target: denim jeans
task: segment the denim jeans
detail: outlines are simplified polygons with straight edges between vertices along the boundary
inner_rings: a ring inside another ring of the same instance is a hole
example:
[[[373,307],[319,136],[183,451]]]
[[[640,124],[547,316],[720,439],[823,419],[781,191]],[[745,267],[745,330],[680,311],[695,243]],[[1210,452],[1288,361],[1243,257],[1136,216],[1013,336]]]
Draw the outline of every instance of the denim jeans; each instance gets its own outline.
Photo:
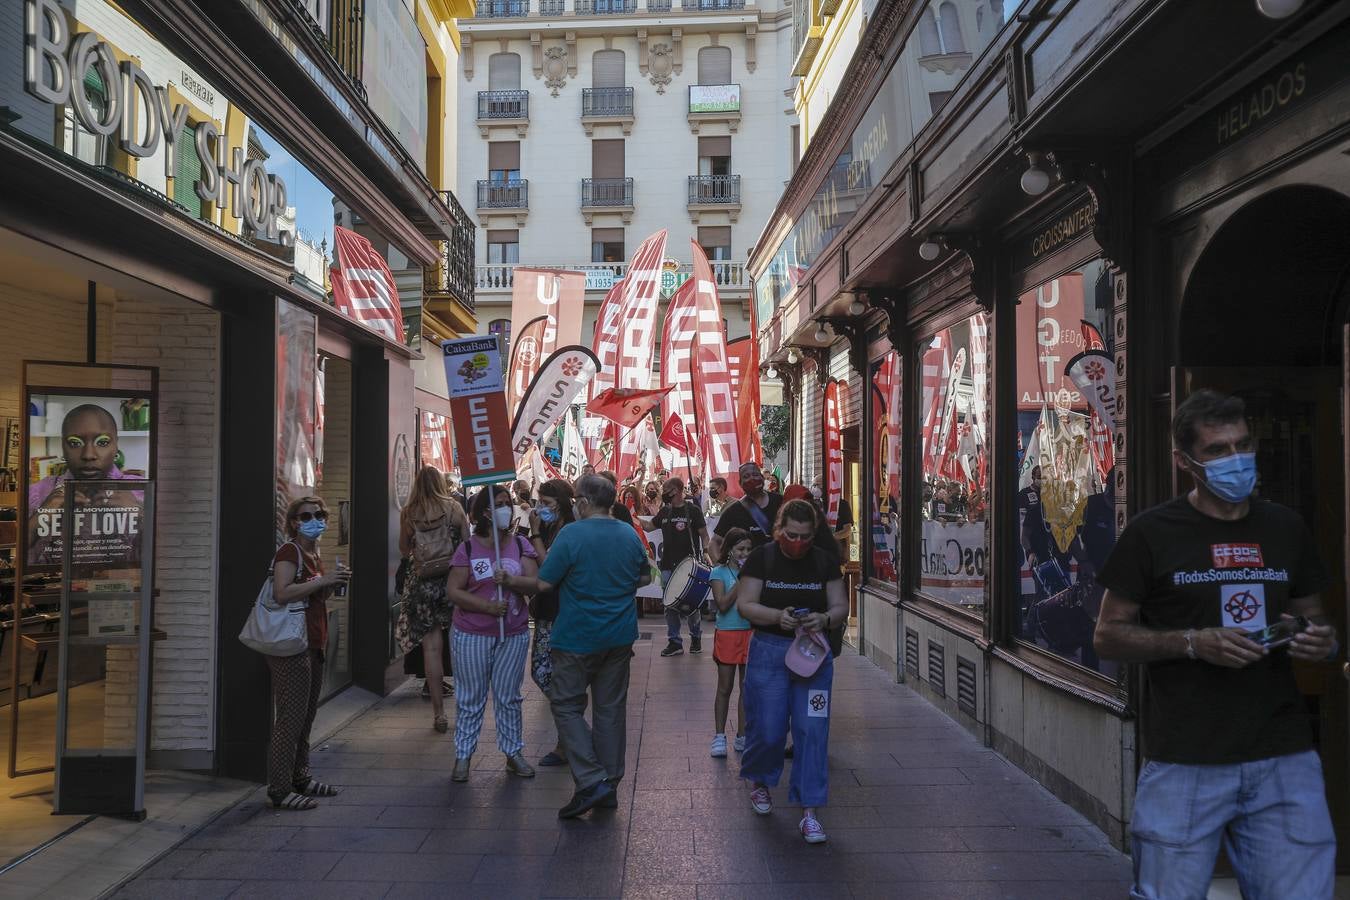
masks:
[[[702,618],[701,613],[690,616],[682,616],[668,607],[665,611],[668,641],[682,646],[681,629],[681,622],[687,620],[690,638],[701,638],[702,628]],[[661,579],[663,588],[667,585],[672,574],[672,570],[661,570]]]
[[[789,784],[789,802],[806,807],[823,806],[828,798],[828,744],[833,663],[829,653],[811,679],[802,679],[787,670],[785,659],[791,640],[758,632],[752,636],[743,686],[743,697],[746,713],[746,746],[742,754],[741,777],[752,782],[776,788],[784,766],[785,739],[790,728],[793,737],[794,755]]]
[[[1329,900],[1333,895],[1335,843],[1319,758],[1312,750],[1240,764],[1206,765],[1147,762],[1139,774],[1131,831],[1134,872],[1133,900],[1203,900],[1207,894],[1221,842],[1232,864],[1245,900]]]

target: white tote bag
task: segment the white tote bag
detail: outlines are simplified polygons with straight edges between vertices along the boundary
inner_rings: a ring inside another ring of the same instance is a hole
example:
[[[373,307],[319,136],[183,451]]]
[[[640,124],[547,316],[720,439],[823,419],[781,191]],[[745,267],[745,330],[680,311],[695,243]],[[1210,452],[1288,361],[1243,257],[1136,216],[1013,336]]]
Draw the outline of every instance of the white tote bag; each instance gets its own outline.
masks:
[[[239,635],[240,641],[251,649],[263,654],[273,656],[292,656],[308,650],[308,643],[305,611],[308,604],[307,600],[279,607],[274,601],[272,570],[269,566],[268,575],[259,592],[252,612]],[[297,582],[300,573],[297,569]]]

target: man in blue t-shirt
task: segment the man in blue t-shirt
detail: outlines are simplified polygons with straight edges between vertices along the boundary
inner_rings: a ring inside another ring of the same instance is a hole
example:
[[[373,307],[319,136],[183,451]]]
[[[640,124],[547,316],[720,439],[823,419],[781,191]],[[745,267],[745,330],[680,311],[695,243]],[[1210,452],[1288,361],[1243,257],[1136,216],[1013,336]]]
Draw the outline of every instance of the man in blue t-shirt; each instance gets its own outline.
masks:
[[[635,604],[635,591],[651,581],[647,555],[633,528],[610,515],[615,499],[615,486],[601,476],[585,475],[576,483],[578,520],[561,529],[540,569],[535,592],[558,589],[560,608],[551,636],[553,671],[548,693],[554,718],[577,787],[574,796],[559,812],[559,818],[575,818],[594,807],[617,807],[615,786],[623,776],[626,750],[626,707],[632,646],[638,637]],[[589,691],[592,710],[593,728],[584,720]]]

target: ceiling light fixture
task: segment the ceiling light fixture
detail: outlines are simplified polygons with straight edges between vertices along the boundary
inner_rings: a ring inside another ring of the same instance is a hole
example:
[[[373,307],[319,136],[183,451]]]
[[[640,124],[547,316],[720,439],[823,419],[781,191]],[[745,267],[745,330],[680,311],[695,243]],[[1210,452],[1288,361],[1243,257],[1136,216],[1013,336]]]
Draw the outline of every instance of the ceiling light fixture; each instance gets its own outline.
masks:
[[[814,337],[817,342],[822,343],[829,341],[832,336],[824,323],[819,323],[814,333]]]
[[[798,363],[800,359],[800,355],[795,348],[789,348],[787,355],[787,360],[789,364],[794,365]]]
[[[861,300],[855,297],[848,307],[849,314],[853,316],[861,316],[866,310],[866,304]]]
[[[777,370],[774,366],[770,365],[767,370],[766,374],[769,379],[775,379],[779,376]]]
[[[1020,186],[1026,194],[1034,197],[1043,194],[1049,187],[1051,183],[1051,174],[1043,167],[1045,158],[1043,153],[1036,151],[1027,151],[1028,167],[1020,179]]]
[[[941,254],[943,250],[943,243],[939,237],[929,237],[922,242],[919,247],[918,252],[921,259],[931,262],[937,259]]]
[[[1299,11],[1303,4],[1303,0],[1256,0],[1256,8],[1261,14],[1271,19],[1277,20],[1286,18]]]

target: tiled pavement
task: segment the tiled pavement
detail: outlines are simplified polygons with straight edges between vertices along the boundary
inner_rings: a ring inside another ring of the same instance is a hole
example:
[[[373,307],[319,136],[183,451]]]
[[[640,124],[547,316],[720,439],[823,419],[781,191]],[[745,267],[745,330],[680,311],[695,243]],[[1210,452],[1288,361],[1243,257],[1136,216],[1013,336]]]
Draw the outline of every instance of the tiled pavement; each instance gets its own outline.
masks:
[[[408,685],[348,725],[314,755],[317,775],[344,787],[343,793],[313,812],[280,814],[264,808],[258,792],[150,866],[115,896],[163,900],[174,897],[473,898],[557,897],[782,898],[1120,898],[1127,894],[1129,864],[1091,825],[925,702],[850,651],[837,662],[832,710],[830,805],[820,813],[830,843],[807,847],[795,831],[800,811],[786,805],[786,776],[770,817],[753,814],[733,760],[708,757],[715,674],[710,653],[661,659],[661,628],[649,617],[641,626],[657,635],[636,645],[629,705],[628,773],[620,789],[620,808],[564,823],[555,814],[573,791],[567,771],[542,769],[532,782],[509,776],[495,745],[490,714],[468,784],[451,784],[452,736],[433,733],[429,705]],[[554,733],[546,702],[526,678],[526,753],[533,760],[552,746]]]

